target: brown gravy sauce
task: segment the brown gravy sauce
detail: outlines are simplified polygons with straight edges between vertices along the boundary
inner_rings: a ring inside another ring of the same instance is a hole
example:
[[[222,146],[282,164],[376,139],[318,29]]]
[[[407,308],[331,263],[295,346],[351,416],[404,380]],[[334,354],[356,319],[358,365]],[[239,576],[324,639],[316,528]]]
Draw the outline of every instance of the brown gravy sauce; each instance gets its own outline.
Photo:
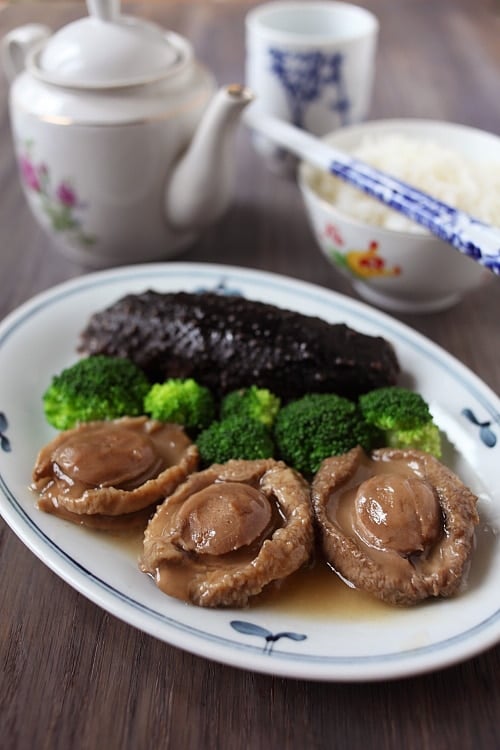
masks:
[[[318,561],[312,568],[299,570],[277,586],[270,586],[250,603],[250,609],[255,610],[263,609],[318,620],[368,620],[390,616],[395,608],[370,596],[364,592],[349,586],[323,561]]]
[[[326,620],[367,621],[394,616],[394,613],[400,611],[398,607],[382,602],[359,590],[350,587],[324,562],[320,560],[310,568],[305,568],[295,573],[279,585],[271,585],[249,603],[249,610],[266,610],[318,621]],[[143,529],[121,531],[103,532],[91,529],[81,529],[85,534],[98,535],[100,540],[122,552],[136,565],[142,551],[143,537]],[[477,553],[484,553],[475,556],[471,572],[464,590],[480,585],[487,561],[488,551],[496,542],[496,534],[489,525],[484,525],[475,530],[478,538]],[[431,605],[436,602],[425,600],[413,606],[420,608]]]
[[[312,567],[297,571],[279,585],[270,585],[260,594],[250,601],[249,610],[263,609],[290,615],[298,615],[316,620],[327,619],[355,620],[368,618],[372,620],[384,617],[389,617],[395,608],[347,585],[325,562],[319,561]],[[143,533],[137,530],[124,533],[116,532],[101,534],[104,541],[121,550],[137,564],[142,548]]]
[[[271,584],[261,594],[250,601],[249,609],[257,611],[262,609],[318,620],[358,620],[388,617],[394,612],[395,607],[374,599],[364,592],[351,588],[323,561],[319,561],[311,567],[296,572],[280,584]],[[120,550],[136,564],[142,551],[143,531],[137,530],[123,532],[115,531],[103,534],[88,528],[87,533],[96,534],[105,542]],[[159,588],[163,589],[160,582]]]
[[[134,535],[140,535],[141,540],[144,529],[150,518],[154,513],[156,509],[156,503],[152,506],[130,513],[113,516],[102,514],[79,514],[69,511],[60,505],[56,506],[52,503],[45,501],[44,504],[39,503],[39,508],[45,512],[51,513],[63,519],[87,529],[110,533],[115,532],[125,535],[129,534]]]

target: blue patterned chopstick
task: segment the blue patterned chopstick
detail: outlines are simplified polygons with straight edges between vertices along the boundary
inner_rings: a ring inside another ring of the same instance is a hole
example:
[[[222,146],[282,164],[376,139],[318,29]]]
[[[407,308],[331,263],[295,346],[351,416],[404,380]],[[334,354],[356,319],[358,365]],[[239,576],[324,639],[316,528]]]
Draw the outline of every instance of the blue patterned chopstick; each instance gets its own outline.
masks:
[[[319,168],[331,173],[421,225],[438,237],[496,274],[500,274],[500,229],[492,227],[460,210],[452,207],[413,187],[336,149],[304,131],[277,118],[263,114],[254,106],[248,109],[244,115],[245,123],[252,129],[304,160]]]
[[[328,166],[328,171],[371,196],[382,201],[386,205],[400,212],[410,219],[426,228],[436,236],[452,245],[461,252],[477,261],[496,274],[500,274],[500,231],[489,226],[458,209],[452,207],[407,184],[353,158],[347,157],[341,160],[334,158]]]

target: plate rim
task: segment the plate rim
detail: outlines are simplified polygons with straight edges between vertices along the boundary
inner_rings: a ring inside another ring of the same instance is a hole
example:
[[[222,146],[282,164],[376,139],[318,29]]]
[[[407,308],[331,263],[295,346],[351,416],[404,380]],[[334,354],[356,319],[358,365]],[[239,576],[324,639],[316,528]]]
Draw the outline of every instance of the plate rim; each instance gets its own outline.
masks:
[[[54,544],[26,513],[6,484],[0,470],[0,511],[7,524],[36,557],[66,582],[87,598],[119,619],[169,644],[194,654],[238,668],[279,676],[322,681],[341,681],[358,682],[378,679],[383,680],[416,675],[450,665],[474,656],[495,645],[500,640],[500,633],[481,622],[470,630],[486,629],[486,636],[463,651],[450,642],[463,639],[462,633],[451,639],[445,638],[446,648],[440,648],[440,659],[431,658],[422,648],[415,649],[421,662],[415,663],[410,651],[384,656],[334,658],[335,664],[333,671],[319,663],[312,665],[314,657],[308,654],[302,656],[277,650],[272,653],[273,659],[258,658],[263,649],[254,647],[251,666],[243,660],[234,661],[235,643],[227,639],[229,646],[221,645],[209,654],[202,653],[196,641],[202,636],[196,635],[188,639],[180,635],[166,638],[152,622],[144,623],[136,612],[122,611],[122,594],[104,581],[95,584],[94,575],[88,571],[81,573],[83,580],[77,579],[67,570],[67,566],[82,567],[62,549],[52,555]],[[128,266],[91,273],[62,282],[33,296],[7,315],[0,323],[0,353],[5,339],[39,308],[71,294],[84,294],[97,285],[122,284],[142,277],[150,279],[150,285],[161,284],[159,272],[177,275],[205,275],[212,280],[216,277],[240,277],[243,283],[267,281],[282,288],[288,294],[293,287],[314,296],[319,294],[342,309],[373,322],[380,321],[398,337],[431,353],[453,366],[461,377],[466,377],[474,386],[474,397],[483,404],[494,421],[500,425],[500,401],[490,386],[459,360],[440,346],[406,324],[367,304],[316,284],[273,272],[223,264],[203,263],[169,262]],[[41,551],[36,543],[41,534],[45,538]],[[496,410],[490,411],[488,401],[497,404]],[[488,619],[499,619],[500,609]],[[165,615],[155,613],[165,625]],[[99,586],[105,586],[106,594],[100,593]],[[430,650],[435,651],[439,644],[431,644]],[[47,558],[47,544],[52,551]],[[211,637],[203,632],[204,641]],[[177,630],[181,631],[180,623],[176,621]],[[4,499],[12,506],[5,505]],[[172,630],[171,623],[166,624]]]

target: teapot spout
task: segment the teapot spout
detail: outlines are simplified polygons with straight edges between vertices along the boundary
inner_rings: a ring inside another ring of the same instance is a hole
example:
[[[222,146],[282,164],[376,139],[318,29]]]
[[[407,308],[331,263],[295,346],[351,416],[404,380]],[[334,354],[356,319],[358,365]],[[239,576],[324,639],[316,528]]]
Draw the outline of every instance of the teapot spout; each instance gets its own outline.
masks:
[[[175,229],[194,229],[202,227],[218,219],[225,211],[230,201],[233,175],[232,141],[242,111],[254,98],[252,92],[244,86],[235,83],[219,90],[210,104],[203,117],[188,149],[174,169],[168,185],[165,200],[165,209],[167,221]]]

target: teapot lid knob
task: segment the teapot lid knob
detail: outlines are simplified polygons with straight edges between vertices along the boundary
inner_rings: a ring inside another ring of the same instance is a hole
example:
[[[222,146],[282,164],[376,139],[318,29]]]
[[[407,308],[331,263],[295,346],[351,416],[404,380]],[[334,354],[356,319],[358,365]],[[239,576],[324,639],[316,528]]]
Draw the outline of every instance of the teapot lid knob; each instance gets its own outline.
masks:
[[[94,16],[102,20],[109,21],[117,20],[120,14],[120,0],[87,0],[86,4],[89,15]]]

